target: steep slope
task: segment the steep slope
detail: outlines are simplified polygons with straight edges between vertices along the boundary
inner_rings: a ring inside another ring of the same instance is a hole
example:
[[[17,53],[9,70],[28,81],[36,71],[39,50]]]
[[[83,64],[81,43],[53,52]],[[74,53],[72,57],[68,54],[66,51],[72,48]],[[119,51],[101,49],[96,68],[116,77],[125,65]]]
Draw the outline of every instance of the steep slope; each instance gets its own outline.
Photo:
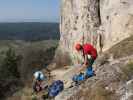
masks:
[[[107,51],[104,54],[100,55],[99,56],[94,66],[94,69],[97,75],[87,80],[83,83],[80,86],[67,89],[66,89],[56,97],[56,100],[132,100],[133,98],[133,56],[133,36],[132,36],[128,38],[127,38],[113,46]],[[68,71],[65,70],[64,74],[61,74],[62,78],[62,80],[66,79],[66,80],[73,74],[74,70],[74,68],[69,66],[70,70],[69,68]],[[59,79],[60,74],[56,74]],[[63,73],[63,70],[59,70]],[[60,71],[56,72],[59,73],[59,72]]]
[[[107,60],[105,64],[104,62],[104,65],[102,60],[104,56],[103,57],[99,57],[96,64],[95,65],[96,76],[93,77],[85,81],[85,82],[78,86],[76,86],[72,88],[66,89],[55,98],[55,100],[132,100],[133,98],[133,77],[133,56],[121,58],[116,60],[112,60],[106,59]]]

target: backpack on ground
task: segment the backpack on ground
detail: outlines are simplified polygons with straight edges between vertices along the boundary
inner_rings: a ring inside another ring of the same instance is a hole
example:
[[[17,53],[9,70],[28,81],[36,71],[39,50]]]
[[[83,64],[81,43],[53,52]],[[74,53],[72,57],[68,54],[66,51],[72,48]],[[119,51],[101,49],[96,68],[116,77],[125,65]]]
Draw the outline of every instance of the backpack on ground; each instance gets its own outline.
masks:
[[[83,81],[85,79],[85,75],[82,73],[78,74],[80,75],[74,75],[72,79],[75,83],[76,82]]]
[[[58,95],[64,88],[64,85],[62,81],[58,80],[56,81],[55,81],[49,86],[48,93],[49,98],[50,97],[54,97]]]
[[[73,81],[77,83],[80,82],[84,81],[86,79],[91,77],[95,75],[95,74],[92,67],[89,67],[87,68],[85,73],[81,73],[77,75],[74,75],[72,79]]]

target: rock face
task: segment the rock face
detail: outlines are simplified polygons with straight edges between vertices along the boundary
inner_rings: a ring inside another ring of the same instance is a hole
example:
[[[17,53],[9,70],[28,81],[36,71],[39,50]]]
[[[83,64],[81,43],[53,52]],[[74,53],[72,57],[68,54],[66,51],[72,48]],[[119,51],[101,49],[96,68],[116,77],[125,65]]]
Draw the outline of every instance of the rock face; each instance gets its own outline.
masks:
[[[124,96],[120,99],[123,100],[132,100],[133,98],[133,79],[131,80],[129,80],[126,84],[126,90],[125,95],[122,95]]]
[[[126,38],[133,34],[133,0],[101,0],[100,3],[100,9],[101,21],[104,32],[103,33],[105,37],[105,41],[104,48],[109,48],[113,45],[119,42],[125,38]]]
[[[60,48],[62,52],[67,52],[70,54],[70,58],[71,58],[73,62],[80,58],[76,53],[74,49],[74,47],[75,43],[79,42],[83,44],[84,43],[88,42],[92,43],[100,52],[100,48],[104,48],[102,49],[105,50],[109,48],[113,45],[119,42],[124,39],[133,34],[133,0],[62,0],[61,3],[61,8],[60,27],[60,31],[61,35],[60,42]]]
[[[79,42],[84,43],[88,41],[92,43],[95,42],[96,36],[97,36],[96,32],[96,28],[100,25],[99,21],[98,12],[98,0],[62,0],[61,14],[60,23],[60,31],[61,35],[60,42],[60,47],[63,51],[64,52],[69,52],[70,54],[71,59],[75,59],[79,58],[75,55],[76,53],[74,49],[74,47],[75,43]]]

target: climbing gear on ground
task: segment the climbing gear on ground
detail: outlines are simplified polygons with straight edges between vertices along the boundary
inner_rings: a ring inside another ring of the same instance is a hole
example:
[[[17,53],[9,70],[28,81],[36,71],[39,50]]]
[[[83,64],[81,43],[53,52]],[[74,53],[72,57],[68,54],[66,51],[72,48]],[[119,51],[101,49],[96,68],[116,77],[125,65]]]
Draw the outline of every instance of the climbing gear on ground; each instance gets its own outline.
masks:
[[[78,75],[74,75],[72,79],[73,81],[77,83],[84,80],[85,79],[84,74],[85,73],[81,73]]]
[[[56,80],[58,81],[54,81],[49,87],[48,92],[48,96],[50,97],[54,97],[58,95],[64,88],[64,83],[60,80]]]
[[[88,78],[93,76],[94,74],[93,68],[89,66],[86,70],[85,77]]]
[[[81,73],[78,75],[74,75],[72,79],[76,84],[77,84],[85,80],[86,79],[91,77],[95,75],[92,67],[87,67],[86,72],[85,73]]]

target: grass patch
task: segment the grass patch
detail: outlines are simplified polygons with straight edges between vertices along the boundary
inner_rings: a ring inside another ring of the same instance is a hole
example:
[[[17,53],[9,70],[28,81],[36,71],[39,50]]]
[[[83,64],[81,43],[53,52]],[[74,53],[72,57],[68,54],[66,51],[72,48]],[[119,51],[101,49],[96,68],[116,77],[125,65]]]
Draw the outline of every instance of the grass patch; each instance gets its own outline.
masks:
[[[118,97],[115,95],[116,94],[111,91],[105,89],[105,87],[104,83],[99,82],[97,83],[91,88],[89,87],[88,89],[84,88],[83,88],[75,95],[69,98],[71,99],[68,100],[82,100],[80,99],[85,100],[118,100]]]
[[[124,40],[115,45],[111,48],[109,49],[109,53],[113,54],[113,57],[117,59],[118,58],[132,55],[133,54],[132,50],[133,52],[133,36],[129,36],[131,37],[127,38]]]
[[[125,66],[120,69],[122,69],[121,78],[124,82],[125,81],[131,79],[133,76],[133,61],[129,61]]]
[[[104,83],[99,83],[97,84],[92,88],[91,93],[88,97],[89,97],[89,100],[115,100],[116,96],[113,95],[115,94],[111,91],[105,89],[105,87]]]

